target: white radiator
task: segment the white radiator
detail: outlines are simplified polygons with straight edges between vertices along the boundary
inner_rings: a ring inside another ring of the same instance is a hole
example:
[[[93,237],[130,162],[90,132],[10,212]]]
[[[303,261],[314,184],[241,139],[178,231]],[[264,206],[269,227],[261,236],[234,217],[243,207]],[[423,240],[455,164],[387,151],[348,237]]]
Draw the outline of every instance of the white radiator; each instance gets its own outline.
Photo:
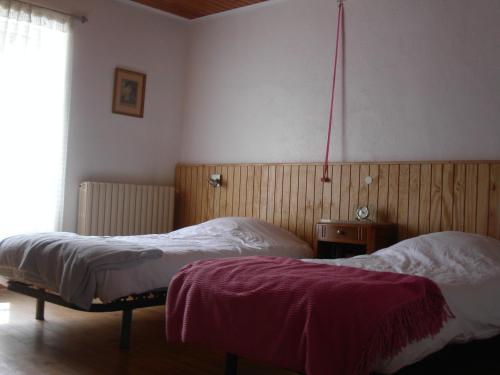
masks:
[[[77,233],[84,235],[97,235],[104,236],[145,234],[170,232],[173,227],[175,188],[166,186],[140,185],[91,182],[82,182],[79,189],[79,203]]]

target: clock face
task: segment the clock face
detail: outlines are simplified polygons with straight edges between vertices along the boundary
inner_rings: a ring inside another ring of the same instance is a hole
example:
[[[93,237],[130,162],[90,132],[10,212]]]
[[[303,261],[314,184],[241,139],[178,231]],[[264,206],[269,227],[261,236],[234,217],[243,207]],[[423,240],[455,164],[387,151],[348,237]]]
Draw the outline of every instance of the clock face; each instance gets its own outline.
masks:
[[[369,217],[369,211],[368,207],[364,206],[363,207],[359,207],[356,212],[356,216],[358,220],[363,220]]]

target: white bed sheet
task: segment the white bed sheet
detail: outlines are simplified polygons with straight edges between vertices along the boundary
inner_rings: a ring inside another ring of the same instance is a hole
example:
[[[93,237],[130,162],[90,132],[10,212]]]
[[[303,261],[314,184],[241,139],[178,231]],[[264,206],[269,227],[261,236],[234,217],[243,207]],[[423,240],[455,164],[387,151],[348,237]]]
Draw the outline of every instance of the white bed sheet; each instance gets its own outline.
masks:
[[[309,245],[284,229],[253,218],[226,217],[209,221],[201,224],[188,227],[167,234],[130,236],[120,236],[120,240],[161,249],[164,253],[161,258],[147,261],[139,265],[125,269],[103,271],[97,273],[96,297],[105,303],[123,296],[142,293],[150,290],[167,287],[173,275],[185,265],[197,260],[226,257],[257,255],[284,256],[294,258],[312,258],[312,250]],[[34,275],[30,275],[17,269],[22,259],[9,259],[9,264],[0,265],[0,274],[9,279],[45,286]]]
[[[294,258],[312,257],[313,253],[309,245],[286,230],[253,218],[243,218],[231,217],[213,220],[198,225],[187,227],[165,235],[157,236],[148,236],[144,240],[164,250],[164,256],[157,260],[150,261],[132,269],[106,271],[98,275],[97,297],[106,302],[122,296],[168,286],[171,279],[183,266],[198,260],[215,258],[259,255],[280,256]]]
[[[455,317],[447,322],[437,335],[410,344],[394,357],[380,362],[377,366],[377,372],[392,373],[419,360],[451,343],[462,343],[477,339],[489,338],[500,333],[500,242],[492,238],[458,232],[439,232],[407,240],[370,255],[364,255],[346,259],[324,260],[305,260],[310,262],[349,266],[378,271],[384,271],[423,276],[433,280],[440,288]]]

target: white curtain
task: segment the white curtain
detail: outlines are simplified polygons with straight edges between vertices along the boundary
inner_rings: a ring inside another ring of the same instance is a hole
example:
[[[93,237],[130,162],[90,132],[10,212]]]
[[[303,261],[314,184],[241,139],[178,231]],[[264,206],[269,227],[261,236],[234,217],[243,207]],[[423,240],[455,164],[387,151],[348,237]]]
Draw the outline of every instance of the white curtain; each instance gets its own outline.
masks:
[[[70,17],[11,0],[0,0],[0,238],[17,233],[60,230],[64,179],[65,155],[66,148],[68,87],[67,81]]]

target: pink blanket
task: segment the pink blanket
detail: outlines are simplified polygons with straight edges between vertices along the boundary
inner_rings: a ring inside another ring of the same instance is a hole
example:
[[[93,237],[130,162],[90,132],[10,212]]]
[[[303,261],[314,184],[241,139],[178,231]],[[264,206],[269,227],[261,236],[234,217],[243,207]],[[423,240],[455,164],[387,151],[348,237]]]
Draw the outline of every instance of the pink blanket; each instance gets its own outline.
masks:
[[[244,257],[200,261],[184,267],[171,282],[167,302],[167,338],[169,342],[204,344],[213,348],[311,375],[340,374],[368,374],[377,359],[395,355],[408,343],[437,333],[448,318],[452,315],[437,285],[426,278],[392,273],[368,271],[355,268],[308,263],[286,258],[264,257]]]

